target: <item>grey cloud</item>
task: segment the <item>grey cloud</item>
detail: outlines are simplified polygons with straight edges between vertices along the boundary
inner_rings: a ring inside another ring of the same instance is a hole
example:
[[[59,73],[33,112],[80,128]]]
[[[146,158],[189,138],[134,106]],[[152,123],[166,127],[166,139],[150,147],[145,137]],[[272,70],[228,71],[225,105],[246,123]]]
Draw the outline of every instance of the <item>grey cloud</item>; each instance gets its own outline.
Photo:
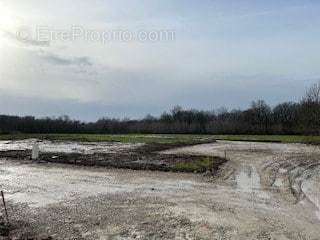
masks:
[[[100,118],[104,117],[117,118],[123,118],[127,117],[136,118],[141,118],[149,113],[156,114],[162,112],[163,107],[145,104],[144,106],[133,104],[115,104],[111,105],[97,102],[82,102],[72,99],[64,99],[56,100],[39,97],[28,97],[17,94],[11,94],[5,93],[0,88],[0,102],[1,114],[16,115],[22,116],[31,115],[38,117],[47,117],[67,115],[74,119],[79,119],[85,121],[95,121]]]
[[[156,115],[160,115],[163,111],[171,109],[174,105],[180,105],[185,108],[194,108],[206,110],[212,110],[224,105],[227,109],[238,108],[247,108],[252,100],[263,99],[272,105],[285,101],[298,101],[304,93],[305,84],[309,85],[314,80],[296,79],[294,84],[290,85],[288,80],[279,81],[275,80],[264,81],[263,85],[259,80],[263,76],[250,76],[245,77],[248,81],[244,80],[235,82],[230,80],[242,78],[238,76],[227,76],[224,81],[217,84],[215,81],[208,81],[200,85],[193,82],[185,82],[175,85],[169,82],[162,82],[158,80],[150,82],[148,78],[139,78],[135,74],[135,81],[124,80],[114,87],[112,83],[98,87],[105,96],[111,96],[111,99],[99,99],[87,101],[75,100],[61,94],[59,99],[51,99],[45,96],[28,96],[21,93],[10,93],[0,89],[0,105],[1,113],[7,114],[30,115],[34,115],[38,117],[68,115],[74,118],[90,121],[103,117],[122,117],[140,118],[149,113]],[[119,82],[123,77],[113,80]],[[112,80],[117,76],[112,75]],[[89,94],[90,90],[86,89]]]
[[[46,53],[41,55],[41,58],[50,63],[54,65],[63,66],[73,66],[71,65],[80,66],[92,66],[93,64],[90,58],[86,56],[82,57],[64,57],[51,53]]]

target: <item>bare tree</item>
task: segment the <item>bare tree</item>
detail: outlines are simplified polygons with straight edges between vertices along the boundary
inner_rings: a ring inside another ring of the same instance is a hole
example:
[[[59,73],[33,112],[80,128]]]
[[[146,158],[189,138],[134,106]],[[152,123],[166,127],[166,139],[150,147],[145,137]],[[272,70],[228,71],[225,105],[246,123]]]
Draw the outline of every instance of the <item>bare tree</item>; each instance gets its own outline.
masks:
[[[82,122],[71,119],[67,116],[40,119],[30,116],[22,117],[14,116],[0,115],[0,134],[15,133],[94,133],[107,134],[142,133],[195,133],[200,134],[204,133],[211,134],[295,134],[320,134],[320,82],[307,89],[305,97],[298,103],[283,103],[276,106],[272,109],[264,100],[253,101],[251,107],[245,110],[241,110],[229,111],[225,108],[221,108],[216,112],[209,112],[192,109],[184,109],[179,106],[174,107],[171,111],[165,112],[159,117],[155,117],[148,115],[143,119],[136,120],[103,118],[95,122]]]
[[[319,82],[312,85],[306,92],[306,94],[303,100],[303,102],[307,103],[320,104],[320,80]]]

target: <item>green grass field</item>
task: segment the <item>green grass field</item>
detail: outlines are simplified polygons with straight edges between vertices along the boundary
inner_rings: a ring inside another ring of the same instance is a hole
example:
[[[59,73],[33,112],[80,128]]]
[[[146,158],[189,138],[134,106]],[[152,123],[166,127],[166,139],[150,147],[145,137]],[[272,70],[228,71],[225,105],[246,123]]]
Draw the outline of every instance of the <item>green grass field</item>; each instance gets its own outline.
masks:
[[[320,136],[307,136],[287,135],[214,135],[215,140],[222,140],[239,141],[243,141],[264,142],[270,142],[289,143],[297,143],[316,144],[320,144]]]
[[[208,142],[212,142],[215,140],[214,136],[204,135],[169,135],[161,134],[157,135],[153,134],[135,134],[115,135],[111,135],[107,134],[103,135],[97,134],[15,134],[13,135],[0,135],[0,140],[19,140],[31,138],[36,138],[46,140],[70,141],[93,142],[112,142],[135,143],[148,143],[171,144],[194,144]]]
[[[297,143],[320,144],[320,136],[304,136],[282,135],[193,135],[185,134],[187,135],[179,134],[135,134],[117,135],[113,135],[105,134],[107,135],[91,134],[14,134],[12,135],[0,135],[0,140],[19,140],[31,138],[35,138],[48,140],[69,141],[96,142],[112,142],[135,143],[148,143],[171,144],[196,144],[201,143],[212,142],[215,140],[246,141],[270,142],[291,143]]]

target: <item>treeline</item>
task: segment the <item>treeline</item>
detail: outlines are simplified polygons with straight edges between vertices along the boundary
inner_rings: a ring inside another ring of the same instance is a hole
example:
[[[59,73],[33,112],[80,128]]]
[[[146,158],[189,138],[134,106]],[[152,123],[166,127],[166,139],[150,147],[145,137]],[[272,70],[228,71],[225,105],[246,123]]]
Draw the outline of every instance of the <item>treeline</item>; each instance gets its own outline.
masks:
[[[307,90],[306,94],[300,102],[287,102],[279,104],[273,108],[268,105],[262,100],[254,101],[248,109],[244,110],[237,110],[227,111],[225,108],[218,111],[209,111],[185,110],[180,107],[176,107],[169,112],[165,112],[159,117],[154,117],[150,115],[141,120],[124,120],[105,118],[99,120],[95,122],[88,123],[72,120],[68,117],[37,119],[33,117],[21,117],[4,115],[0,116],[0,134],[23,133],[88,133],[111,134],[140,133],[179,133],[202,134],[295,134],[316,135],[320,135],[320,82]]]

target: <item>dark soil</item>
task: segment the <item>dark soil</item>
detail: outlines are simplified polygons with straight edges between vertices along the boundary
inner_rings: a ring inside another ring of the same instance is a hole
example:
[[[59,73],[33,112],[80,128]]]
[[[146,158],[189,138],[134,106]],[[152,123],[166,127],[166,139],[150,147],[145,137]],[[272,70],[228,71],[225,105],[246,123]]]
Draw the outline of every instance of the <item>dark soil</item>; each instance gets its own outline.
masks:
[[[185,144],[147,144],[143,146],[125,153],[97,153],[93,154],[67,153],[41,153],[37,162],[47,162],[69,164],[88,166],[96,166],[114,168],[120,168],[138,170],[176,171],[183,172],[194,172],[194,169],[180,169],[176,168],[176,164],[191,163],[195,163],[204,159],[205,158],[209,159],[212,165],[196,170],[201,173],[206,172],[211,172],[213,173],[218,170],[219,166],[228,160],[218,157],[196,156],[183,155],[163,154],[157,153],[160,151],[181,146],[185,146]],[[6,158],[14,160],[19,160],[30,161],[31,151],[29,150],[22,151],[6,151],[0,152],[0,158]]]
[[[2,219],[0,221],[0,239],[4,239],[9,236],[9,234],[11,230],[12,229],[10,225]]]

